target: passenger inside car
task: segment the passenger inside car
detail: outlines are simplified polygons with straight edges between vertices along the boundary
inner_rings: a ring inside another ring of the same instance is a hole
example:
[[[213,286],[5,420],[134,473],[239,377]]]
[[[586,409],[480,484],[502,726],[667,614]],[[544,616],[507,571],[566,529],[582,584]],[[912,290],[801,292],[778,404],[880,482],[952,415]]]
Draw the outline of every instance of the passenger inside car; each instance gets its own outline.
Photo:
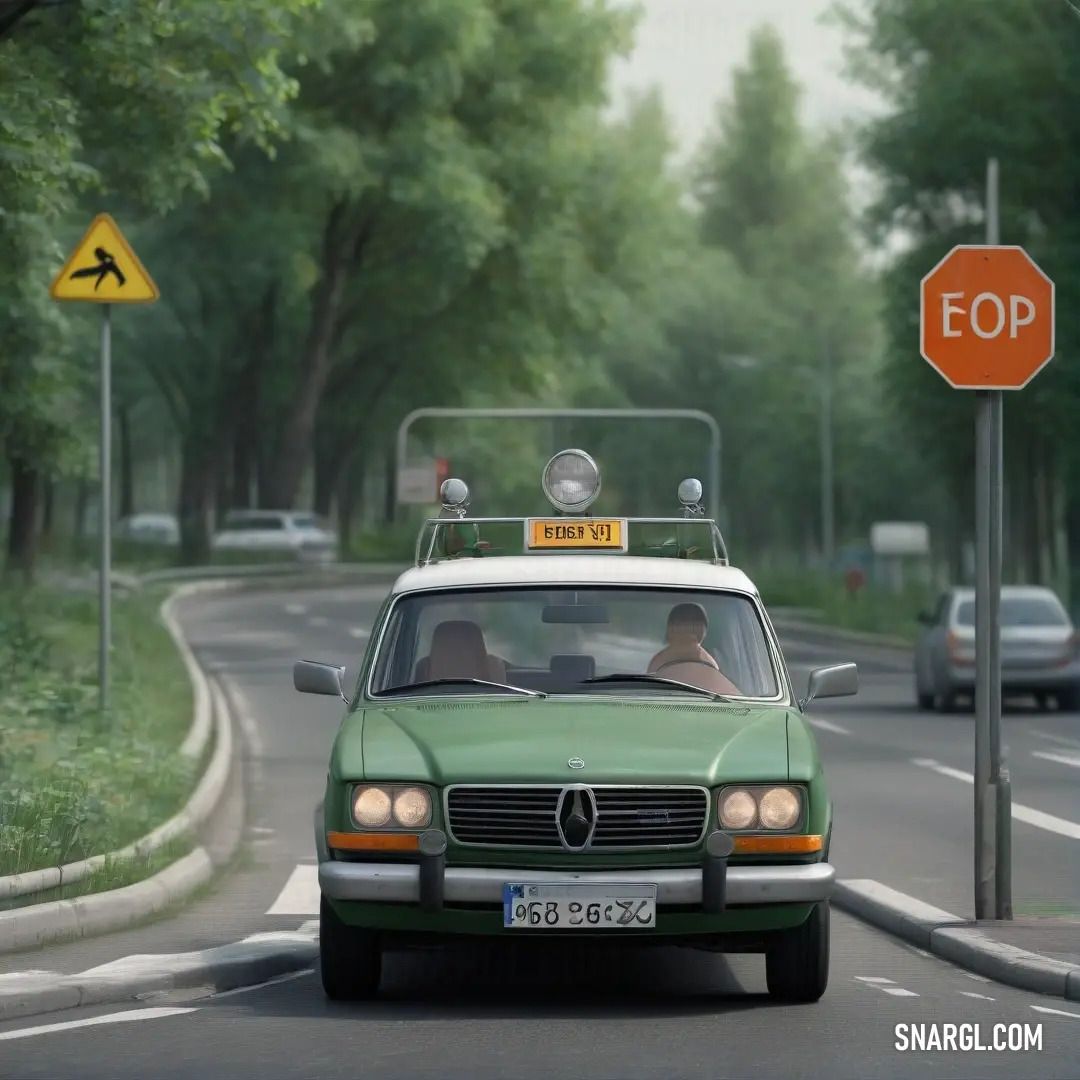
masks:
[[[682,603],[673,607],[668,617],[666,646],[651,659],[647,669],[648,673],[684,682],[721,694],[739,694],[739,690],[719,669],[717,662],[702,644],[708,631],[708,618],[704,609],[696,603]]]

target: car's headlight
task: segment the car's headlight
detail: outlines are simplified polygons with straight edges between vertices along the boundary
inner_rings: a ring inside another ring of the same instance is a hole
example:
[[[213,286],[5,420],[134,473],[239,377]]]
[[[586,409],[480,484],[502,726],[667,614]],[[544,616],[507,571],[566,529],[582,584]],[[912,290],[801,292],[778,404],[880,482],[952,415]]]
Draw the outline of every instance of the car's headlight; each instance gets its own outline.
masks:
[[[362,828],[400,827],[412,829],[423,828],[430,824],[432,815],[432,804],[430,794],[423,788],[412,786],[361,786],[354,789],[352,806],[354,821]]]
[[[754,785],[725,787],[718,795],[718,812],[721,825],[725,830],[742,831],[757,829],[765,831],[786,831],[796,828],[803,815],[803,791],[798,787]]]

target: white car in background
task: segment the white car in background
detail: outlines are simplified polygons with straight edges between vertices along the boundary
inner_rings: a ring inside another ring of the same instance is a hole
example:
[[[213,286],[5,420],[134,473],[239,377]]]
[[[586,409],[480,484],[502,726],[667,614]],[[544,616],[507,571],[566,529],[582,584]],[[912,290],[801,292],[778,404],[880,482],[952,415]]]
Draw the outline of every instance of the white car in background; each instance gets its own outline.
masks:
[[[327,562],[336,560],[338,543],[336,534],[320,527],[313,514],[301,511],[237,510],[226,513],[222,527],[213,537],[212,550],[222,553],[232,552],[264,555],[280,554],[283,559],[291,557],[302,561]]]
[[[177,518],[170,513],[141,512],[121,519],[114,527],[113,533],[114,539],[140,544],[171,547],[179,546],[180,540],[180,531]]]

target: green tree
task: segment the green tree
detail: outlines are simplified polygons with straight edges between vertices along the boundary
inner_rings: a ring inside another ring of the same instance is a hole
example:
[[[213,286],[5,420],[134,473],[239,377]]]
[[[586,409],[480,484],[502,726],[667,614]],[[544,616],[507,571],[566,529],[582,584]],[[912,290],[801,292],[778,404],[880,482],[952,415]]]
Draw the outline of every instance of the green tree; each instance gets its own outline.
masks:
[[[956,243],[984,243],[984,189],[987,159],[1001,160],[1001,241],[1023,245],[1057,284],[1057,360],[1022,394],[1007,396],[1005,425],[1007,477],[1011,494],[1006,543],[1007,570],[1019,578],[1062,581],[1067,566],[1058,539],[1068,509],[1073,560],[1080,558],[1080,462],[1073,434],[1080,400],[1080,368],[1075,361],[1080,327],[1075,300],[1080,294],[1080,229],[1074,176],[1078,153],[1070,137],[1080,99],[1080,20],[1068,5],[1047,0],[1001,0],[994,4],[960,0],[943,5],[924,0],[875,0],[862,11],[842,10],[838,13],[849,34],[851,74],[886,97],[892,111],[866,127],[863,154],[884,181],[872,222],[879,237],[898,229],[909,237],[909,249],[886,276],[889,346],[888,383],[912,436],[962,512],[953,526],[954,548],[970,535],[973,476],[973,411],[970,396],[953,392],[918,356],[918,281]]]

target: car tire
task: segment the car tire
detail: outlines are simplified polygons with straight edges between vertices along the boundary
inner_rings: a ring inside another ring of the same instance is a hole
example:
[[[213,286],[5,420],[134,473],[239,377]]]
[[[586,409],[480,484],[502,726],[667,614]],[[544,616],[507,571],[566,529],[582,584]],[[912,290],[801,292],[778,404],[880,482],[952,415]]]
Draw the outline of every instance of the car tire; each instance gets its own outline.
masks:
[[[830,909],[828,900],[814,906],[808,919],[799,927],[781,932],[775,942],[768,947],[765,954],[767,988],[770,995],[779,1000],[792,1003],[814,1003],[822,997],[828,985],[830,952]]]
[[[325,995],[332,1001],[352,1001],[369,1000],[377,997],[382,971],[382,951],[376,935],[369,930],[350,926],[341,920],[324,895],[320,900],[319,945],[321,980]]]
[[[935,698],[934,694],[926,694],[919,692],[917,694],[917,706],[920,711],[932,711],[934,706]]]
[[[953,713],[957,710],[958,695],[950,688],[936,694],[934,703],[937,711],[944,714]]]
[[[1058,711],[1063,712],[1075,712],[1080,711],[1080,688],[1072,688],[1060,691],[1055,694],[1056,702]]]

